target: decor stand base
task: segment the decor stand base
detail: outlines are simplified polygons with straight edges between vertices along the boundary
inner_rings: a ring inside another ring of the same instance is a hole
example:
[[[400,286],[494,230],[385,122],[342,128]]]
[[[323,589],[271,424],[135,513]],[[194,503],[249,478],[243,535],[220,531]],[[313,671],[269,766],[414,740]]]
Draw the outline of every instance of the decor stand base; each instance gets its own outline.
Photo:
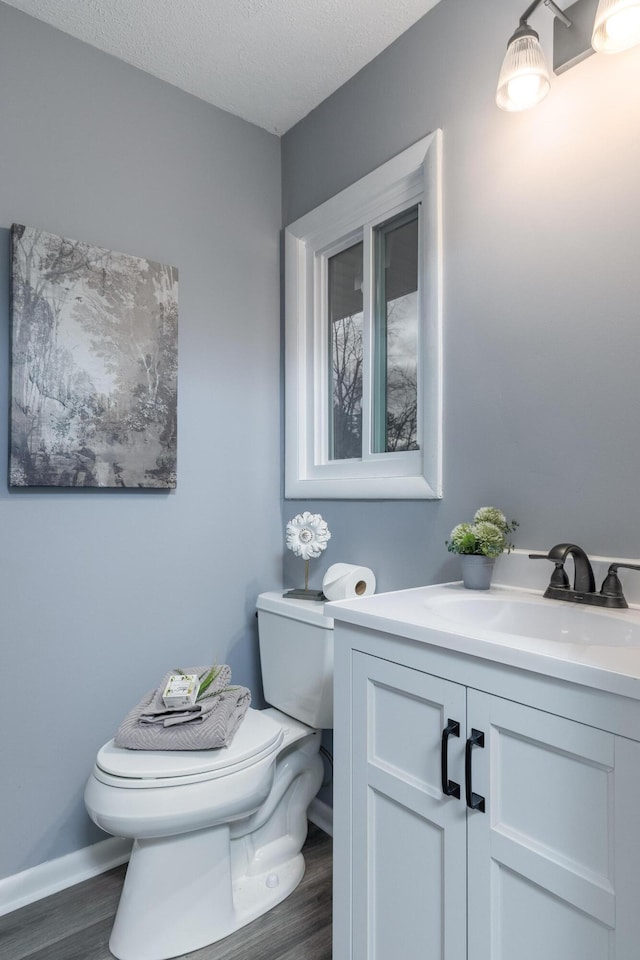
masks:
[[[321,591],[301,588],[295,588],[288,591],[283,594],[283,598],[291,598],[315,601],[317,602],[326,600],[325,594]]]

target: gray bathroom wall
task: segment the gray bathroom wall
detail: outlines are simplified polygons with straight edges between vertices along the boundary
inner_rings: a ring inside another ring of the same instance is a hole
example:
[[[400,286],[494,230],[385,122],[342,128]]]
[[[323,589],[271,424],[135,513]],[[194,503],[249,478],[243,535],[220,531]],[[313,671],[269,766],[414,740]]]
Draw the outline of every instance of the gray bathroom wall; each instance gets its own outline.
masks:
[[[443,129],[445,385],[444,499],[438,502],[285,501],[285,519],[304,509],[322,513],[333,534],[325,554],[311,566],[314,585],[331,562],[361,562],[373,567],[382,591],[459,577],[458,565],[443,545],[452,527],[482,505],[494,504],[521,522],[516,544],[546,550],[559,541],[576,541],[592,554],[640,557],[640,400],[637,381],[640,352],[640,48],[617,56],[593,56],[554,81],[550,95],[533,111],[508,115],[495,106],[496,83],[507,41],[526,5],[517,0],[443,0],[414,27],[283,137],[283,223],[291,222],[434,129]],[[553,17],[543,5],[530,20],[548,50]],[[299,560],[285,558],[285,584],[300,581]]]
[[[230,661],[236,682],[252,685],[260,702],[254,610],[256,593],[281,584],[282,530],[280,487],[278,388],[280,373],[279,319],[280,140],[13,10],[0,4],[0,338],[0,475],[6,476],[9,317],[8,312],[9,225],[14,221],[179,267],[179,378],[178,485],[175,492],[10,491],[0,483],[0,718],[0,878],[105,838],[83,811],[83,788],[100,745],[112,736],[124,713],[172,667]]]

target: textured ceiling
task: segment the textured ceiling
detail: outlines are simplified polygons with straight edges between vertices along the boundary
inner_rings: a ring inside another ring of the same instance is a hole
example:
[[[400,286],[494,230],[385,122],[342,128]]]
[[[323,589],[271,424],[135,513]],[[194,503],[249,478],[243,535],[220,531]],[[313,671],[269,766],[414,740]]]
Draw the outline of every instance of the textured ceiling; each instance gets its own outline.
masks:
[[[282,134],[327,97],[431,9],[440,0],[80,0],[6,0],[11,5],[149,73],[272,132]]]

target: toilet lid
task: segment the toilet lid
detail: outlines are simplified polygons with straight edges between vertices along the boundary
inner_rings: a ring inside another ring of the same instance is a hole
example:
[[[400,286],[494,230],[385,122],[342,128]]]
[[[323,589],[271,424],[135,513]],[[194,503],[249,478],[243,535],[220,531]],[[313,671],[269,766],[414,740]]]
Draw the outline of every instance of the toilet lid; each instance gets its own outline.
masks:
[[[265,712],[249,709],[237,730],[230,746],[209,750],[177,751],[160,751],[132,750],[115,746],[114,741],[110,741],[100,749],[96,762],[97,769],[113,776],[133,780],[162,780],[182,778],[197,778],[221,776],[231,772],[231,768],[241,769],[276,751],[282,742],[284,734],[281,726]]]

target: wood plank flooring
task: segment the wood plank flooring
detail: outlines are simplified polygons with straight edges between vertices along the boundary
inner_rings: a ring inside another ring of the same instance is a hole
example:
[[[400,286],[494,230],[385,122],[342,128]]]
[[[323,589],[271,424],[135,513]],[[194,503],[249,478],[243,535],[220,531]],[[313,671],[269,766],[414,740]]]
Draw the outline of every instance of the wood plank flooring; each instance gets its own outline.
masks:
[[[4,960],[112,960],[108,942],[126,868],[123,866],[60,892],[0,918],[0,957]],[[190,960],[331,960],[331,917],[332,849],[331,838],[311,824],[304,851],[306,870],[303,880],[293,894],[271,911],[219,943],[185,955]]]

